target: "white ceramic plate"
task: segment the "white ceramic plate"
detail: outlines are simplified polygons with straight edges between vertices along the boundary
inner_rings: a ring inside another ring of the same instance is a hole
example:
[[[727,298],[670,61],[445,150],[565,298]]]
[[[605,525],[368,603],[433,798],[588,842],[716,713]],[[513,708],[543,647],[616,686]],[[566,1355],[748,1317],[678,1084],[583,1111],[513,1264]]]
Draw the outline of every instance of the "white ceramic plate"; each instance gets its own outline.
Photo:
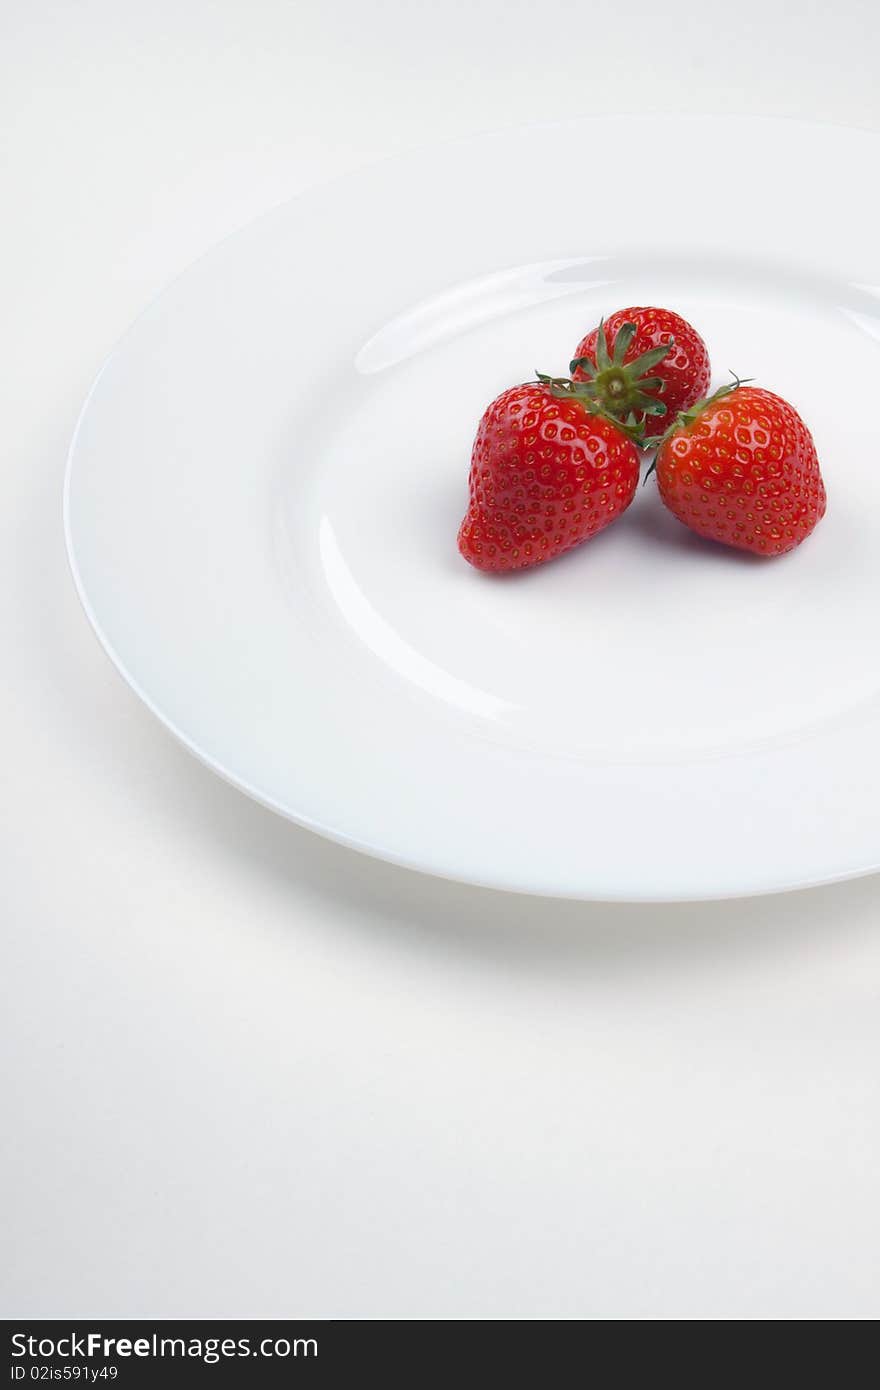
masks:
[[[212,251],[168,289],[133,326],[102,371],[80,416],[65,485],[67,539],[78,590],[101,641],[131,686],[189,749],[236,785],[295,821],[364,851],[434,873],[509,889],[598,899],[687,899],[777,890],[867,872],[880,866],[880,633],[880,476],[875,408],[880,357],[879,140],[866,133],[789,122],[672,119],[589,121],[496,134],[366,170],[286,205]],[[478,575],[456,553],[473,431],[486,402],[537,368],[562,372],[579,337],[605,313],[636,302],[667,304],[692,319],[709,343],[717,382],[732,368],[793,400],[814,432],[829,493],[828,515],[811,539],[787,558],[762,562],[699,541],[664,511],[650,483],[618,524],[556,563],[508,578]]]

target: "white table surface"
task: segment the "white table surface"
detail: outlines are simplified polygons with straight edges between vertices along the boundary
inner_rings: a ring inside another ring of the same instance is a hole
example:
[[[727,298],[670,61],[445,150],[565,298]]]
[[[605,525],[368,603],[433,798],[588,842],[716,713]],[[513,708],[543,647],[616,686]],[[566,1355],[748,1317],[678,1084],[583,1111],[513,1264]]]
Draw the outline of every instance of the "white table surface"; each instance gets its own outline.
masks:
[[[398,150],[482,129],[594,111],[746,111],[880,127],[880,9],[870,0],[791,7],[774,0],[743,0],[729,11],[681,0],[628,5],[628,36],[591,0],[564,13],[513,0],[449,4],[215,0],[85,0],[75,5],[6,0],[0,12],[0,608],[3,801],[0,857],[5,1115],[0,1313],[10,1316],[242,1316],[582,1318],[875,1318],[880,1312],[880,879],[768,899],[679,907],[607,907],[519,898],[429,879],[356,856],[282,822],[218,781],[171,740],[112,672],[77,605],[64,556],[59,504],[65,452],[80,403],[101,360],[142,305],[206,246],[309,184]]]

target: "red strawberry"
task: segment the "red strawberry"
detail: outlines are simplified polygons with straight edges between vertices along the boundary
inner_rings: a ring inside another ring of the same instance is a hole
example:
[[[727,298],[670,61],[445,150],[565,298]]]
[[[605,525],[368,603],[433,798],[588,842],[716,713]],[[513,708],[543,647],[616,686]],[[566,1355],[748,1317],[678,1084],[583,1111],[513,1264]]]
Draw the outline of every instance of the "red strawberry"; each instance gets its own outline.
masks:
[[[707,348],[701,337],[685,319],[670,310],[653,307],[633,307],[616,312],[584,338],[576,350],[570,367],[575,381],[590,383],[596,401],[609,413],[623,420],[632,412],[636,422],[644,421],[647,414],[653,434],[660,436],[678,413],[706,395],[710,381],[710,366]]]
[[[564,397],[572,382],[545,378],[505,390],[486,410],[480,422],[473,450],[469,481],[470,503],[458,535],[459,552],[475,567],[492,572],[523,568],[554,558],[600,531],[630,506],[639,481],[639,453],[625,431],[577,396]]]
[[[826,512],[826,495],[813,439],[802,419],[791,405],[774,393],[736,382],[680,416],[660,445],[655,462],[661,499],[680,520],[703,537],[763,555],[778,555],[797,547],[813,530]]]

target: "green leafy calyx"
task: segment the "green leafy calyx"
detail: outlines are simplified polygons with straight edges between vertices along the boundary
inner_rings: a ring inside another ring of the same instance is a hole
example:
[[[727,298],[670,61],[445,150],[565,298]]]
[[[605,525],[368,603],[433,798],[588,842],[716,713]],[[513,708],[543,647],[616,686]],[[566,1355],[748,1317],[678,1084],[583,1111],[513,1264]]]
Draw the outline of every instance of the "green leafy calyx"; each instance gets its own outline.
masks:
[[[552,394],[557,398],[576,402],[586,410],[590,415],[605,419],[640,448],[646,448],[645,428],[644,421],[638,419],[634,411],[630,411],[625,417],[606,409],[593,395],[587,393],[583,388],[585,383],[576,382],[568,377],[555,377],[536,371],[536,379],[543,385],[549,388]]]
[[[637,326],[629,321],[622,323],[610,348],[603,320],[598,327],[595,360],[585,356],[573,359],[569,367],[573,376],[579,370],[588,380],[576,383],[583,398],[595,400],[610,415],[623,420],[632,412],[637,418],[666,415],[666,408],[660,398],[665,390],[665,380],[654,371],[672,349],[674,342],[650,349],[627,363],[624,359],[637,332]]]

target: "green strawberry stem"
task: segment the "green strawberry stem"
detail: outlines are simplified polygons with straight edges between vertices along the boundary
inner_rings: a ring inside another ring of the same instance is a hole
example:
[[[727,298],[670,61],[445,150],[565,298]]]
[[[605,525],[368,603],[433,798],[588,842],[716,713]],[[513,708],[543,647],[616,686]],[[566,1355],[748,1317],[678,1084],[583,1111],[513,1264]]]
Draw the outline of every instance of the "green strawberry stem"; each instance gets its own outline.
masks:
[[[656,398],[665,388],[664,378],[650,374],[672,349],[673,342],[648,350],[627,364],[623,360],[637,331],[636,325],[628,321],[621,325],[610,351],[603,319],[598,328],[595,361],[588,357],[573,358],[569,369],[573,376],[578,369],[588,377],[588,381],[575,383],[584,397],[595,400],[610,415],[625,418],[631,413],[647,415],[666,413],[663,404]]]
[[[639,422],[631,410],[625,419],[605,408],[595,397],[582,389],[585,384],[573,381],[570,377],[553,377],[536,370],[536,378],[542,384],[549,387],[552,394],[558,398],[578,402],[589,414],[606,419],[639,448],[645,448],[645,435],[644,422]]]

